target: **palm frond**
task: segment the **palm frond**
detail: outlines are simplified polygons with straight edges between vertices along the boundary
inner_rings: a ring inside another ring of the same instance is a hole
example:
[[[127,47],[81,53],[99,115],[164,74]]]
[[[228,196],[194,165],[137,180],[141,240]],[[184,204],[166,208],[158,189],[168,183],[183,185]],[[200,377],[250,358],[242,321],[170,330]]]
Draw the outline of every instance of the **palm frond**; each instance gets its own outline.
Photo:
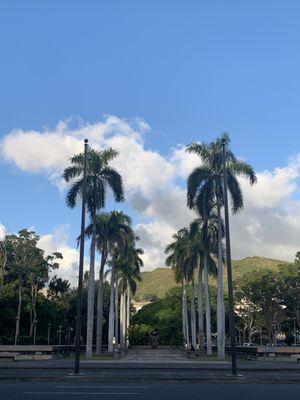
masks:
[[[237,179],[231,172],[232,171],[227,171],[227,178],[228,190],[231,198],[232,210],[233,213],[236,213],[244,207],[242,191],[241,190],[240,185]]]
[[[205,184],[211,177],[211,172],[207,167],[203,166],[197,168],[195,168],[188,177],[187,182],[187,205],[190,209],[194,207],[195,200],[197,195]]]
[[[72,166],[65,168],[65,169],[62,175],[63,179],[67,182],[68,182],[76,177],[81,176],[79,175],[83,174],[83,168],[81,168],[77,166],[72,165]]]
[[[247,163],[243,161],[239,160],[236,160],[236,162],[231,162],[229,163],[227,168],[235,175],[244,177],[244,178],[248,179],[251,185],[257,182],[257,178],[255,172],[251,166]]]
[[[117,157],[119,154],[118,150],[114,148],[110,147],[101,151],[101,157],[103,161],[104,165],[107,165],[109,161],[110,161]]]
[[[105,180],[108,184],[111,189],[112,189],[115,200],[115,201],[120,202],[124,201],[124,191],[122,178],[120,174],[113,168],[109,167],[105,167],[102,171],[102,175]]]
[[[194,153],[198,155],[204,163],[208,161],[210,156],[209,145],[208,145],[204,143],[193,143],[186,146],[186,151],[190,153]]]
[[[76,204],[77,197],[82,195],[83,181],[81,178],[80,180],[76,181],[69,190],[66,197],[66,202],[69,208],[74,208]]]

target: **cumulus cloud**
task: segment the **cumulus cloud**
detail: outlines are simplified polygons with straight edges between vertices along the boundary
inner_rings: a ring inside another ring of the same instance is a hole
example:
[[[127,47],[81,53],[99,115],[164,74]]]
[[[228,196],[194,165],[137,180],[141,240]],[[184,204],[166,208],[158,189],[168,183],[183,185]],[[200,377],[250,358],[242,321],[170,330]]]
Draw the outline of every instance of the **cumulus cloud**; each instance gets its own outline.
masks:
[[[54,229],[54,233],[43,235],[41,236],[38,245],[39,247],[44,250],[46,255],[50,255],[54,252],[59,252],[63,254],[63,259],[59,261],[60,265],[59,269],[54,271],[55,274],[59,276],[69,280],[74,287],[77,283],[78,275],[78,266],[79,254],[77,249],[73,248],[68,245],[69,233],[69,225],[60,225]],[[85,262],[85,269],[87,269],[87,266]]]
[[[5,237],[7,233],[6,227],[0,222],[0,241],[4,240]]]
[[[6,135],[2,142],[2,156],[6,162],[13,164],[24,172],[44,175],[62,191],[65,187],[60,175],[72,155],[81,151],[84,138],[88,138],[92,146],[100,149],[109,146],[117,147],[120,156],[112,163],[122,174],[126,190],[126,199],[131,208],[135,210],[137,218],[136,230],[141,239],[140,245],[145,249],[144,260],[147,269],[164,265],[164,249],[171,239],[174,232],[187,224],[194,218],[194,214],[186,208],[186,195],[185,180],[190,172],[199,164],[199,158],[194,154],[186,153],[183,145],[178,145],[171,149],[169,156],[163,156],[145,146],[147,135],[151,134],[150,126],[140,118],[122,119],[115,116],[105,116],[101,121],[91,124],[81,121],[74,127],[72,121],[59,122],[53,130],[48,128],[41,131],[31,131],[15,130]],[[289,160],[286,166],[269,171],[257,171],[258,183],[251,187],[244,179],[240,180],[245,200],[245,209],[238,215],[231,218],[232,249],[233,257],[239,258],[251,255],[267,256],[272,258],[291,259],[300,246],[297,239],[300,235],[300,201],[294,200],[299,190],[298,181],[300,173],[300,155]],[[68,241],[65,227],[56,229],[54,233],[42,237],[40,242],[44,249],[65,253],[62,269],[70,280],[76,277],[78,254],[76,249],[68,247]]]

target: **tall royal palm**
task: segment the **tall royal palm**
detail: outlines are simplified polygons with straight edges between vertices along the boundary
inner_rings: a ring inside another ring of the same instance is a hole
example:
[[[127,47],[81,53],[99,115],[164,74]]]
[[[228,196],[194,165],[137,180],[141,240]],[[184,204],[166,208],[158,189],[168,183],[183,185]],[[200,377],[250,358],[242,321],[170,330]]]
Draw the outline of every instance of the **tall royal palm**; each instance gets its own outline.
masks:
[[[188,263],[186,261],[186,251],[188,240],[185,228],[180,230],[175,234],[173,236],[174,241],[166,247],[165,252],[168,255],[165,262],[167,266],[171,267],[174,273],[175,281],[182,284],[182,334],[185,345],[189,347],[190,343],[188,312],[186,288],[188,279],[190,276],[190,271],[188,267]]]
[[[203,272],[204,274],[205,300],[206,335],[206,350],[208,355],[212,355],[211,330],[211,308],[209,282],[209,275],[216,276],[216,267],[215,262],[212,256],[216,254],[215,247],[216,242],[213,233],[215,230],[215,223],[212,219],[208,225],[206,225],[201,217],[197,217],[190,225],[191,236],[193,239],[193,253],[198,255],[198,259],[195,268],[198,269],[198,328],[200,352],[204,352],[204,332],[203,309]]]
[[[115,311],[118,306],[116,299],[117,295],[117,275],[118,257],[121,252],[125,252],[129,248],[131,244],[134,240],[134,233],[131,227],[131,220],[127,216],[128,222],[127,229],[123,229],[121,228],[117,237],[109,242],[108,251],[110,258],[110,300],[109,313],[108,336],[108,352],[112,353],[114,349],[113,344],[113,338],[115,334],[116,330],[116,315]]]
[[[135,247],[135,238],[128,246],[119,248],[116,252],[114,262],[116,270],[116,283],[115,304],[115,323],[116,321],[115,332],[116,342],[121,344],[122,349],[126,347],[126,332],[129,325],[130,313],[130,293],[135,293],[137,286],[137,281],[141,281],[140,270],[143,265],[143,262],[140,256],[143,254],[143,250]],[[120,292],[120,308],[118,302],[119,296]],[[120,319],[118,319],[120,314]]]
[[[199,207],[208,221],[210,215],[209,208],[216,207],[217,211],[218,227],[218,278],[217,301],[217,329],[218,355],[222,360],[225,356],[225,318],[224,305],[223,282],[223,272],[222,235],[222,227],[221,210],[223,206],[223,195],[224,197],[223,182],[222,149],[222,140],[225,140],[227,145],[230,141],[227,134],[223,134],[220,138],[209,144],[199,143],[194,143],[187,146],[187,151],[198,155],[202,163],[199,167],[195,168],[189,176],[187,181],[188,189],[187,198],[189,207],[194,208],[198,197],[202,203]],[[237,159],[229,149],[226,155],[228,188],[231,199],[233,213],[237,212],[243,208],[243,195],[237,178],[240,176],[246,178],[252,184],[256,182],[256,176],[254,171],[248,163]]]
[[[124,195],[122,179],[119,173],[108,164],[119,154],[114,148],[109,148],[104,150],[99,151],[92,149],[88,150],[87,177],[87,207],[90,217],[92,225],[92,230],[90,250],[90,259],[89,278],[88,293],[87,326],[86,357],[91,357],[93,348],[93,333],[94,311],[94,271],[95,261],[96,239],[96,219],[97,211],[105,206],[106,192],[108,186],[112,190],[115,200],[119,202],[124,200]],[[74,182],[67,194],[66,200],[69,207],[74,208],[78,198],[82,195],[83,183],[84,156],[82,153],[71,157],[71,165],[64,170],[63,177],[68,182]]]
[[[132,230],[130,226],[131,222],[130,218],[122,212],[113,211],[108,213],[101,213],[96,215],[96,245],[98,250],[101,254],[101,258],[99,272],[99,277],[97,299],[96,340],[96,354],[100,354],[102,347],[103,314],[103,290],[104,268],[106,264],[108,256],[109,246],[113,243],[117,243],[120,247],[124,242],[124,236],[132,234]],[[90,224],[86,229],[86,235],[91,238],[93,231],[93,224]]]
[[[191,326],[191,342],[194,348],[196,348],[196,321],[195,298],[195,272],[199,266],[201,255],[201,247],[199,241],[199,234],[192,224],[189,228],[184,228],[179,231],[183,240],[183,244],[181,247],[179,256],[182,264],[187,274],[187,282],[191,284],[190,291],[190,304]]]

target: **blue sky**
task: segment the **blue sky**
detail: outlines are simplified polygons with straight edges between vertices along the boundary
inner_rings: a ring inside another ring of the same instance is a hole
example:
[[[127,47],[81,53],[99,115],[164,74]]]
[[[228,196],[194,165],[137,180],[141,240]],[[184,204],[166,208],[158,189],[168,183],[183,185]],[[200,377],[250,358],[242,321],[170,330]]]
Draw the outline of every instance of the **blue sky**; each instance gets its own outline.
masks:
[[[46,129],[55,131],[58,122],[72,118],[68,126],[69,131],[85,123],[95,124],[106,119],[103,115],[111,115],[127,121],[135,117],[145,121],[152,128],[142,134],[143,150],[155,152],[168,160],[174,156],[174,146],[200,140],[209,141],[225,130],[231,134],[233,150],[252,164],[258,172],[269,171],[264,178],[277,177],[278,171],[289,172],[285,182],[289,187],[279,185],[275,191],[286,191],[287,195],[274,205],[274,215],[280,211],[287,217],[293,201],[298,200],[298,163],[290,173],[291,159],[297,159],[300,146],[300,117],[299,113],[300,71],[300,3],[295,0],[284,1],[268,0],[263,1],[129,0],[71,0],[18,1],[2,0],[0,4],[0,102],[1,106],[0,133],[4,139],[18,128],[25,134],[33,130],[42,134]],[[63,202],[64,195],[43,171],[20,168],[11,150],[10,154],[4,154],[0,172],[2,187],[2,223],[12,231],[31,225],[43,235],[50,234],[60,224],[69,224],[68,244],[72,246],[80,212],[68,210]],[[129,203],[126,208],[134,213],[136,223],[143,222],[146,218]],[[263,225],[256,214],[248,217],[251,223]],[[159,221],[159,216],[147,213],[147,221]],[[176,186],[180,178],[179,174],[171,183]],[[275,190],[272,180],[269,191]]]

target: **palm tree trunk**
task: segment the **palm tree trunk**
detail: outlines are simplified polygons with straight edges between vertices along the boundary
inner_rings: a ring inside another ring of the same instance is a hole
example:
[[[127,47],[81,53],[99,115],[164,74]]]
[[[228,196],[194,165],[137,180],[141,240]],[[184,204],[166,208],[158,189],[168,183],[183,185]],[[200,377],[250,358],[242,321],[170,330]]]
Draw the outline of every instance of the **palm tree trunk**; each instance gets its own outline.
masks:
[[[130,323],[130,287],[128,281],[127,284],[127,296],[126,313],[126,333],[127,337],[126,344],[126,348],[128,348],[129,344],[128,334]]]
[[[127,330],[126,326],[127,320],[126,316],[127,312],[126,305],[126,289],[124,289],[123,294],[123,333],[122,331],[123,339],[123,347],[125,350],[126,346],[126,330]]]
[[[218,358],[223,360],[225,357],[225,315],[224,304],[223,281],[223,268],[222,237],[222,230],[221,209],[220,200],[218,200],[217,203],[218,230],[218,274],[217,297],[217,336]]]
[[[185,311],[185,307],[184,290],[184,280],[182,280],[182,330],[184,342],[185,344],[187,343],[186,330],[186,324]]]
[[[119,307],[118,290],[118,278],[116,278],[115,287],[115,331],[116,345],[120,344],[119,343]]]
[[[195,350],[196,348],[196,322],[195,303],[194,284],[194,277],[192,277],[191,292],[190,300],[191,308],[191,330],[192,344]]]
[[[89,275],[88,288],[87,311],[87,327],[86,350],[86,357],[88,358],[92,356],[93,350],[93,344],[94,310],[94,284],[95,286],[94,277],[95,258],[96,244],[96,215],[94,212],[93,219],[93,230],[90,249],[90,264]]]
[[[96,354],[100,354],[102,350],[102,341],[103,319],[103,287],[104,269],[106,262],[107,256],[107,252],[106,247],[104,244],[103,247],[101,257],[101,262],[99,272],[98,294],[97,301],[97,307],[96,340]]]
[[[183,280],[183,291],[184,309],[184,315],[185,327],[185,331],[186,343],[189,348],[190,346],[189,329],[188,317],[187,306],[186,289],[186,278],[184,275]]]
[[[202,271],[203,267],[202,265],[203,261],[201,256],[201,260],[199,260],[198,275],[198,323],[199,341],[199,345],[200,353],[204,353],[204,331],[203,310],[203,275]]]
[[[125,347],[125,322],[126,324],[125,318],[126,314],[125,303],[125,294],[124,290],[122,290],[120,296],[120,344],[122,349],[126,348]]]
[[[210,296],[209,284],[208,263],[208,255],[206,251],[205,250],[204,261],[204,265],[205,285],[205,304],[206,324],[206,339],[207,351],[207,355],[212,355],[212,350],[211,329],[211,317]]]
[[[109,319],[108,336],[108,351],[109,353],[113,353],[114,349],[113,340],[114,335],[114,331],[115,313],[114,314],[115,309],[114,305],[115,295],[115,267],[113,262],[111,270],[110,295]]]

